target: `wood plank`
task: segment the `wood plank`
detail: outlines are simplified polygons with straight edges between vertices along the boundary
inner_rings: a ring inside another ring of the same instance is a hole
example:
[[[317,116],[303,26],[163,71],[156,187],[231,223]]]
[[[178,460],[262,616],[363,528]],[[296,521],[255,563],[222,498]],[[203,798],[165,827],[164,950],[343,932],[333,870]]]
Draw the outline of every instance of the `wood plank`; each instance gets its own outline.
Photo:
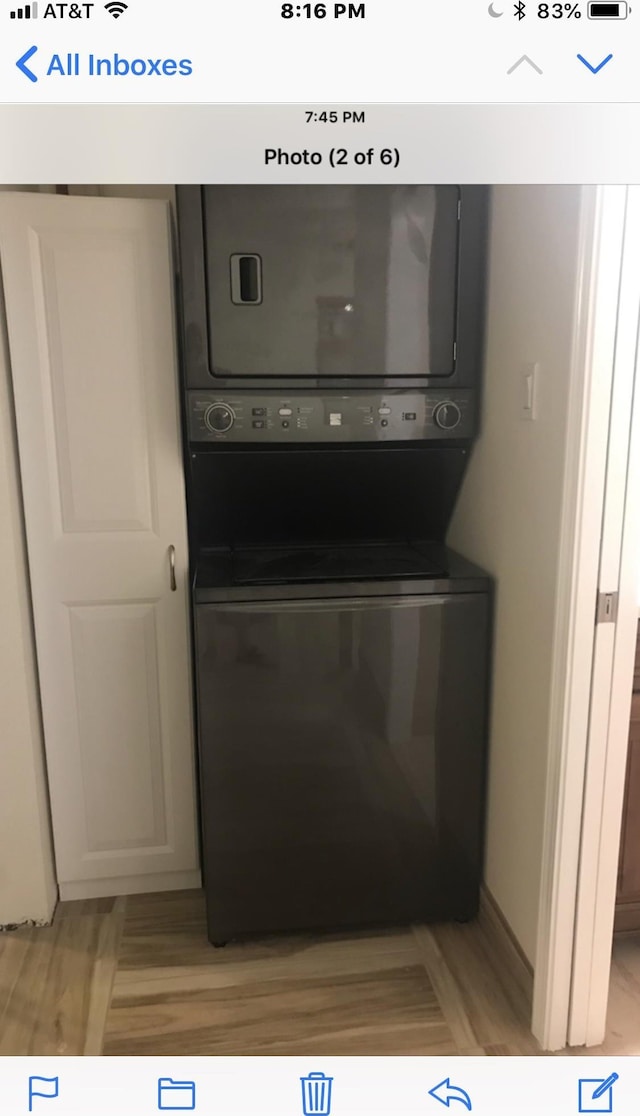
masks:
[[[30,1042],[31,1051],[46,1055],[77,1055],[82,1053],[88,1017],[90,984],[99,931],[99,919],[91,916],[78,919],[63,919],[52,933],[47,946],[48,960],[47,976]]]
[[[336,1054],[362,1053],[457,1053],[455,1044],[425,970],[417,965],[400,969],[348,976],[282,980],[188,993],[157,994],[121,1002],[115,994],[106,1029],[104,1050],[106,1054],[271,1054],[329,1052]]]
[[[311,979],[329,975],[336,977],[387,971],[421,961],[414,950],[409,951],[399,943],[398,950],[380,950],[378,940],[363,940],[356,943],[302,943],[298,952],[292,952],[284,957],[252,958],[250,953],[233,946],[228,947],[228,956],[223,960],[213,956],[208,965],[183,963],[165,967],[145,967],[141,969],[119,969],[115,980],[115,994],[119,1001],[129,998],[155,994],[159,989],[169,992],[184,992],[266,982],[272,980]]]
[[[11,1026],[11,1015],[9,1009],[15,989],[24,981],[23,973],[28,950],[27,943],[29,942],[31,933],[30,929],[24,929],[20,931],[6,932],[0,934],[0,1036],[4,1033],[5,1027]]]
[[[218,951],[207,942],[203,895],[190,892],[170,896],[141,895],[129,898],[112,1003],[106,1027],[105,1053],[238,1053],[385,1053],[456,1053],[456,1046],[422,962],[415,938],[409,929],[344,934],[280,936],[231,944]]]
[[[436,994],[444,1016],[456,1044],[457,1052],[471,1055],[482,1051],[465,1006],[462,991],[446,963],[433,931],[425,926],[414,926],[414,935],[425,967]]]
[[[521,1054],[538,1054],[539,1047],[529,1029],[528,1023],[523,1022],[502,987],[491,945],[477,922],[463,925],[453,924],[440,924],[432,929],[447,966],[461,991],[466,1012],[478,1043],[482,1047],[506,1043],[519,1047]]]
[[[118,919],[122,923],[123,911],[112,903],[112,913],[101,915],[80,913],[80,907],[56,919],[51,927],[18,931],[7,937],[0,955],[0,993],[4,991],[4,1002],[0,1002],[2,1025],[0,1029],[0,1054],[75,1055],[100,1051],[104,1023],[111,996],[111,987],[117,964]],[[10,967],[15,967],[16,977],[12,983],[6,978]]]
[[[32,1042],[41,1014],[41,1004],[49,988],[48,977],[52,956],[52,947],[55,935],[53,927],[34,930],[19,930],[12,935],[13,952],[20,968],[20,976],[11,989],[6,1005],[0,1037],[0,1055],[26,1055],[45,1052]],[[55,1020],[50,1022],[55,1028]]]
[[[89,994],[89,1002],[82,1054],[89,1056],[102,1054],[102,1049],[106,1022],[111,1002],[113,987],[117,970],[119,951],[124,924],[126,908],[126,898],[120,897],[113,902],[110,914],[102,920],[99,931]]]

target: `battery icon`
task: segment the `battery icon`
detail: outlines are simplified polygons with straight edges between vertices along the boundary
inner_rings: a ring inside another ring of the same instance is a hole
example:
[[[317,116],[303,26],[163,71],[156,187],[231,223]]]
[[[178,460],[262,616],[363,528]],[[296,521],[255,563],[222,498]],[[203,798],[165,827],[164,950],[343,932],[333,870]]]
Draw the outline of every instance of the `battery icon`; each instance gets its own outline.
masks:
[[[587,5],[587,14],[589,19],[626,19],[628,15],[628,3],[620,1],[621,2],[612,3],[589,2]]]

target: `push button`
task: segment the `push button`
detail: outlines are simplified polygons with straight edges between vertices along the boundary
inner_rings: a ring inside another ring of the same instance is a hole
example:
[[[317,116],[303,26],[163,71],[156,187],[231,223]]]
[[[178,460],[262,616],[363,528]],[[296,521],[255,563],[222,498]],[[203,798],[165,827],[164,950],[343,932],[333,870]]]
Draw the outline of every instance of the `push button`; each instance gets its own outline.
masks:
[[[391,413],[391,408],[387,407],[380,407],[378,410],[379,415],[390,415]]]
[[[291,408],[283,407],[279,409],[279,415],[282,416],[291,416],[293,412]]]

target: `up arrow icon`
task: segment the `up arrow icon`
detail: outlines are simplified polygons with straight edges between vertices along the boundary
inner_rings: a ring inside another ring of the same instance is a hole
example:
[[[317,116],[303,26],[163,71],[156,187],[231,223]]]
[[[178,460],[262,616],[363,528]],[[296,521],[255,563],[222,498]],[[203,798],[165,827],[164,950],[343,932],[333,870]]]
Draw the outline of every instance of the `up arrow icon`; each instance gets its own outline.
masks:
[[[507,74],[510,75],[514,73],[523,63],[527,63],[538,75],[542,75],[543,71],[528,55],[524,54],[507,70]]]

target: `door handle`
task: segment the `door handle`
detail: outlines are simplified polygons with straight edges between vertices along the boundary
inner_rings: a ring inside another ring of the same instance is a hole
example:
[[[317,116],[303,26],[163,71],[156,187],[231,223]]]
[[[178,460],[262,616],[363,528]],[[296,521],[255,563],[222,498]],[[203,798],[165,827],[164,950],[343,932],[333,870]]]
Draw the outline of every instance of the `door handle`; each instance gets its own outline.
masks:
[[[170,585],[171,591],[175,592],[177,588],[175,558],[176,551],[174,545],[170,545],[168,549],[170,574]]]

